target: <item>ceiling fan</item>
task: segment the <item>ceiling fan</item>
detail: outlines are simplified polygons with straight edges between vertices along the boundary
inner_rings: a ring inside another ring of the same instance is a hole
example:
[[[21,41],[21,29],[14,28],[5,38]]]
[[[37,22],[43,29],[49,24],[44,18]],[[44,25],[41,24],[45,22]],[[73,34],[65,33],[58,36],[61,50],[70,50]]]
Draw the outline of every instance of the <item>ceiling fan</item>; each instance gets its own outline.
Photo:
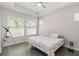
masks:
[[[46,5],[45,7],[44,2],[37,2],[37,7],[41,7],[46,8]]]
[[[46,2],[33,2],[36,4],[31,7],[39,7],[46,8],[45,3]],[[16,3],[12,6],[16,7],[14,6],[19,6],[24,8],[24,7]]]

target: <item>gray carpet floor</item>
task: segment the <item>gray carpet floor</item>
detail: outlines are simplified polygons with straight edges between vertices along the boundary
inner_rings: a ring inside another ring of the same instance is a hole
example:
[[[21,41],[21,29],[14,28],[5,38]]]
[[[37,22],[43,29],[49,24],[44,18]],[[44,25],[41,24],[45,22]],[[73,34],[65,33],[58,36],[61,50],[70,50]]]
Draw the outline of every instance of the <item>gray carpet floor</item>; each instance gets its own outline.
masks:
[[[0,54],[2,56],[46,56],[48,55],[43,52],[35,48],[32,48],[32,46],[25,42],[23,43],[22,43],[10,46],[3,48],[2,54]],[[62,47],[58,49],[55,53],[56,56],[79,56],[79,52],[78,51],[74,51],[73,53],[67,50],[69,49]]]

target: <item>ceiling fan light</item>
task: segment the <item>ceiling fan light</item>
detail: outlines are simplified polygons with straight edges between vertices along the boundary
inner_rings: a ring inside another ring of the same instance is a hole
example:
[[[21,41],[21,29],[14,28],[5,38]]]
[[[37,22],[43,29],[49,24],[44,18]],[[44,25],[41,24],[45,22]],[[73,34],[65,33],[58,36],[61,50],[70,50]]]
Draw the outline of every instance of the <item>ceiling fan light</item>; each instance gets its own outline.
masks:
[[[37,4],[39,8],[40,7],[43,5],[40,3]]]

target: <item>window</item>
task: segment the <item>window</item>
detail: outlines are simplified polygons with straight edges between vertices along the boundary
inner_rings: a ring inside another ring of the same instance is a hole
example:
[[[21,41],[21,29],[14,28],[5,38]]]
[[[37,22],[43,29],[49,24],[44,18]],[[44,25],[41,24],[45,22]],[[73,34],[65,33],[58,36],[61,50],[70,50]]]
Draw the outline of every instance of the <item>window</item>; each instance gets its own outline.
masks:
[[[33,35],[37,34],[37,20],[32,20],[28,19],[30,20],[26,20],[26,27],[27,29],[26,28],[27,35]]]
[[[24,36],[24,20],[21,18],[12,16],[8,16],[7,19],[7,26],[8,26],[11,33],[13,37],[22,36]]]
[[[39,25],[41,26],[43,24],[43,20],[39,20]]]
[[[26,35],[36,35],[37,34],[37,30],[39,22],[38,24],[36,23],[39,21],[35,20],[30,20],[32,19],[25,20],[26,22],[25,21],[24,23],[24,19],[18,17],[12,16],[7,16],[7,27],[9,27],[9,29],[13,37],[24,36],[24,32],[27,32],[26,33]],[[26,26],[24,29],[25,24]],[[9,33],[8,35],[10,36]],[[25,30],[26,30],[26,31],[25,31]]]
[[[79,21],[79,13],[75,13],[74,17],[74,21]]]

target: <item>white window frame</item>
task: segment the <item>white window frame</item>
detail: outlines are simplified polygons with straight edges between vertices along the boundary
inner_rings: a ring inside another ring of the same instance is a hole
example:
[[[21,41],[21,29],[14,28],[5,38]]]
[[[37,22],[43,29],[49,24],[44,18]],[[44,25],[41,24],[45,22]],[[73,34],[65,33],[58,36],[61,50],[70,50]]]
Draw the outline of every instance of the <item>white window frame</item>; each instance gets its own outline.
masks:
[[[30,37],[31,36],[35,36],[39,34],[39,20],[37,19],[33,19],[31,20],[36,20],[37,21],[36,25],[37,24],[36,30],[36,34],[27,35],[27,29],[26,22],[25,23],[25,27],[26,31],[24,32],[26,32],[26,36]],[[29,19],[25,20],[27,21]]]
[[[17,37],[21,37],[25,36],[25,22],[24,18],[16,16],[10,15],[9,15],[5,18],[7,18],[6,21],[6,25],[8,28],[8,16],[18,17],[19,18],[23,19],[24,23],[23,26],[24,24],[24,34],[21,36],[16,36]],[[15,38],[15,36],[12,36],[13,37]]]
[[[33,20],[36,20],[37,21],[36,34],[32,34],[32,35],[27,35],[27,27],[26,27],[26,21],[28,20],[26,18],[19,17],[19,18],[22,18],[24,20],[24,35],[23,36],[28,36],[29,37],[29,36],[35,36],[39,34],[39,20],[38,19],[33,19]],[[18,17],[18,16],[14,16],[14,15],[7,15],[6,19],[8,16]],[[6,27],[8,24],[6,23]],[[19,36],[16,36],[16,37],[19,37]],[[21,35],[20,37],[22,37]],[[30,19],[30,18],[29,19]],[[32,18],[31,19],[32,19]]]

